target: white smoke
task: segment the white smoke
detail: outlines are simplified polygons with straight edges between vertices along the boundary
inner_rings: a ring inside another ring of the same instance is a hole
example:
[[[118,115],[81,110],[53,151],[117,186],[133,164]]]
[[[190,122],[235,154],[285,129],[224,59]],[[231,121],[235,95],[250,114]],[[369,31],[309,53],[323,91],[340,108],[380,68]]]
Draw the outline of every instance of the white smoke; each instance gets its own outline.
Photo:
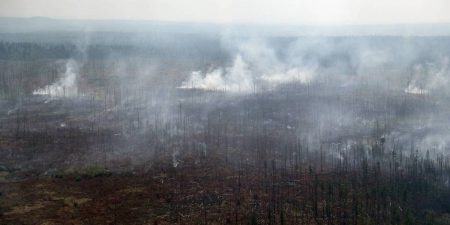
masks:
[[[427,94],[432,91],[446,90],[448,86],[449,82],[449,77],[450,73],[449,66],[449,58],[445,57],[438,63],[427,63],[415,65],[413,68],[413,74],[411,80],[408,85],[404,90],[405,93],[414,94]]]
[[[189,78],[183,82],[179,88],[188,89],[218,90],[239,93],[248,93],[252,91],[258,91],[262,87],[275,87],[280,84],[295,82],[304,84],[312,82],[315,76],[316,67],[295,65],[281,62],[276,56],[275,52],[263,42],[259,40],[252,40],[238,44],[237,52],[232,65],[224,68],[218,67],[207,72],[197,71],[192,72]]]
[[[77,63],[73,60],[68,60],[66,63],[66,68],[64,73],[61,78],[54,83],[38,89],[33,91],[33,95],[45,95],[53,97],[70,97],[78,95],[77,78],[77,73],[78,67]]]
[[[408,94],[412,94],[419,95],[428,94],[428,90],[421,88],[418,86],[413,82],[409,84],[407,88],[404,89],[404,92]]]
[[[264,81],[268,82],[272,84],[277,84],[294,82],[298,82],[303,84],[308,83],[310,83],[313,79],[315,75],[315,71],[312,69],[307,69],[301,70],[298,68],[292,68],[283,73],[279,73],[271,74],[269,75],[265,74],[260,78]]]
[[[309,83],[314,79],[315,73],[314,69],[289,68],[285,70],[277,71],[260,75],[256,72],[250,69],[248,64],[243,59],[241,55],[237,55],[232,66],[225,68],[218,68],[206,73],[199,71],[192,72],[190,78],[184,81],[179,88],[186,89],[192,89],[215,90],[225,91],[237,93],[248,93],[255,90],[255,85],[258,84],[265,86],[266,85],[274,86],[285,83],[296,82],[304,84]]]
[[[178,157],[180,153],[179,149],[176,149],[172,154],[172,166],[175,168],[179,165],[180,161],[179,161]]]
[[[182,83],[182,85],[178,88],[191,89],[218,90],[224,91],[237,92],[251,92],[254,81],[253,74],[249,69],[247,64],[243,61],[242,56],[238,55],[235,59],[233,65],[224,69],[222,68],[215,69],[208,73],[204,74],[200,71],[196,71],[192,72],[190,78]]]
[[[435,133],[437,134],[432,134],[428,135],[422,139],[417,143],[417,147],[418,149],[429,150],[436,152],[449,154],[448,153],[448,152],[450,145],[450,136],[446,133]]]

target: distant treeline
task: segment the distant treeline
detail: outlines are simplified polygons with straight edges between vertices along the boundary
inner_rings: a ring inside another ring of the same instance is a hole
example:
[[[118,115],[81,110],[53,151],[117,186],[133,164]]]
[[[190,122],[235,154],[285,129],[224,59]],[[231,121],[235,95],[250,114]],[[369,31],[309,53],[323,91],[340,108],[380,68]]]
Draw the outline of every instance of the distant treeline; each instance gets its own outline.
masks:
[[[220,39],[190,35],[185,35],[173,37],[169,35],[149,36],[138,36],[118,34],[107,34],[83,37],[81,34],[73,34],[79,39],[74,39],[63,37],[57,40],[51,39],[45,41],[44,37],[26,38],[20,35],[14,40],[15,35],[0,34],[0,59],[11,60],[30,60],[47,58],[50,59],[65,59],[69,58],[82,59],[80,58],[90,59],[124,57],[143,57],[177,59],[183,58],[192,60],[201,58],[221,60],[225,59],[227,53],[221,48]]]

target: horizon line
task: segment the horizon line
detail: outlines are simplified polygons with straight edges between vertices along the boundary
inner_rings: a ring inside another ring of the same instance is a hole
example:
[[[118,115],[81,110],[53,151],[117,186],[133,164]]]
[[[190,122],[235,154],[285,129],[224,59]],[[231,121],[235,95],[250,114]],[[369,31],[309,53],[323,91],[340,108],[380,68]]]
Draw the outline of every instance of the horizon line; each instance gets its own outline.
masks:
[[[214,21],[210,22],[206,21],[197,21],[193,20],[187,21],[167,20],[145,19],[122,19],[116,18],[104,19],[82,18],[62,18],[41,16],[19,17],[4,16],[0,16],[0,19],[15,19],[30,20],[37,19],[58,21],[95,22],[146,22],[161,23],[184,24],[203,24],[207,25],[228,26],[249,26],[272,27],[276,26],[281,27],[353,27],[351,26],[358,27],[391,26],[421,26],[444,25],[450,25],[450,22],[431,22],[409,23],[404,22],[394,23],[360,23],[362,24],[354,23],[332,24],[316,23],[318,24],[304,23],[292,23],[278,22],[268,23],[246,22],[226,22]]]

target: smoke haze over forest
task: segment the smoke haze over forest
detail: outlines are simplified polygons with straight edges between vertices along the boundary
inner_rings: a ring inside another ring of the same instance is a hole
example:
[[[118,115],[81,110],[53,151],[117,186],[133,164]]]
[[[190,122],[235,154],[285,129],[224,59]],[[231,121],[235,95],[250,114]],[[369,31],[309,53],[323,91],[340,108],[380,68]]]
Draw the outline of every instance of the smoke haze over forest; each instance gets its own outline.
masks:
[[[89,12],[75,19],[71,10],[56,13],[60,19],[49,18],[50,14],[32,14],[39,6],[23,7],[24,1],[10,2],[12,9],[10,14],[1,6],[0,17],[0,223],[45,224],[83,223],[94,224],[392,224],[448,224],[450,216],[450,20],[443,12],[448,3],[436,0],[429,3],[417,0],[402,12],[400,3],[390,3],[393,9],[388,11],[377,3],[334,4],[342,10],[324,8],[326,1],[307,5],[304,11],[319,16],[316,21],[301,17],[289,19],[290,12],[284,4],[274,7],[274,19],[269,23],[255,23],[262,15],[247,7],[249,16],[238,10],[241,3],[220,6],[230,10],[216,18],[209,12],[196,17],[183,15],[175,17],[169,12],[143,18],[137,7],[133,6],[138,18],[130,18],[112,9],[94,18]],[[353,8],[362,9],[336,24],[330,24],[331,19]],[[370,6],[386,14],[386,21],[377,16],[361,15]],[[210,1],[196,0],[193,5],[204,3],[201,12],[211,8]],[[418,10],[422,5],[424,13],[413,20],[410,14]],[[52,13],[59,3],[47,0]],[[272,6],[262,0],[263,12]],[[31,18],[13,17],[29,13]],[[92,5],[93,12],[102,0]],[[158,1],[155,8],[166,6]],[[80,1],[81,9],[88,3]],[[189,6],[191,14],[195,7]]]

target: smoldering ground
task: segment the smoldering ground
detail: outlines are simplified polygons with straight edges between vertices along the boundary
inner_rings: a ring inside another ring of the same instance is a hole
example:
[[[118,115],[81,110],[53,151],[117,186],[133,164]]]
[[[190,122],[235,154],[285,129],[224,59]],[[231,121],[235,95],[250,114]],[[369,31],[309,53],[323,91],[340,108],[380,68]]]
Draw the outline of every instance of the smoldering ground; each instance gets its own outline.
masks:
[[[372,150],[381,146],[384,152],[417,150],[423,153],[432,151],[434,158],[448,153],[448,92],[450,39],[441,37],[406,37],[386,36],[316,37],[236,35],[224,32],[216,35],[176,34],[156,37],[145,35],[129,34],[132,41],[124,42],[121,34],[104,44],[90,38],[115,34],[94,32],[87,35],[82,50],[75,44],[44,43],[45,48],[67,48],[67,56],[56,59],[48,58],[33,61],[36,65],[47,64],[52,75],[44,70],[31,73],[31,61],[22,59],[20,67],[4,62],[3,85],[18,84],[15,90],[4,89],[2,129],[4,134],[9,135],[12,144],[3,159],[6,163],[15,164],[32,168],[38,167],[43,169],[98,164],[127,170],[139,165],[151,166],[164,157],[177,166],[182,165],[182,155],[193,155],[200,158],[208,154],[217,154],[232,163],[244,159],[250,164],[258,162],[258,157],[278,159],[286,154],[297,154],[300,147],[309,151],[303,160],[313,162],[318,152],[323,152],[329,161],[343,160],[361,146],[366,157],[373,157]],[[38,77],[39,83],[21,82],[20,77],[12,74]],[[49,149],[46,154],[32,154],[29,149]]]

